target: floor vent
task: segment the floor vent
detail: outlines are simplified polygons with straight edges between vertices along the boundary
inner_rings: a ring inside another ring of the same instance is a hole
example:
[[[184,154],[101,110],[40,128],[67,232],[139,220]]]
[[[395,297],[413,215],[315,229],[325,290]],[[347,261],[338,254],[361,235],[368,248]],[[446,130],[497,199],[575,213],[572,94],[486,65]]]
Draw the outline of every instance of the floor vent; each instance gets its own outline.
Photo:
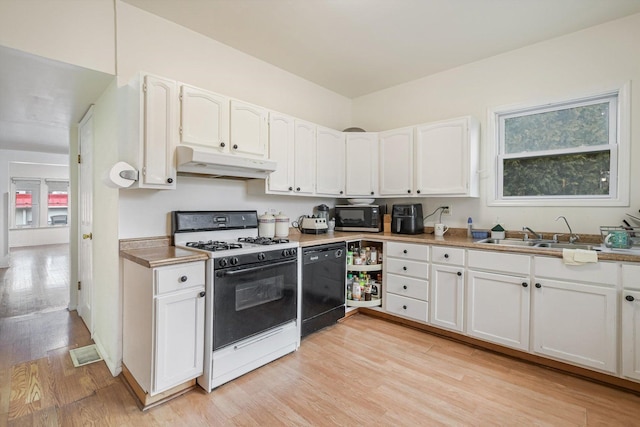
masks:
[[[76,349],[70,350],[70,355],[72,360],[75,367],[80,367],[92,363],[103,360],[97,348],[96,343],[88,346],[82,347]]]

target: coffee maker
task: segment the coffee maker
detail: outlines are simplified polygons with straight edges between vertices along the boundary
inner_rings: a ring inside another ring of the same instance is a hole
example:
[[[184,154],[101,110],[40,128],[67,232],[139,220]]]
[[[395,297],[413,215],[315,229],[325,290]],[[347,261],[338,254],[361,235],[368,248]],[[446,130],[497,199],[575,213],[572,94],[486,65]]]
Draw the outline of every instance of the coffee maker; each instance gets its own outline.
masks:
[[[424,233],[422,204],[399,204],[397,205],[393,205],[392,212],[391,232],[398,234],[417,234]]]

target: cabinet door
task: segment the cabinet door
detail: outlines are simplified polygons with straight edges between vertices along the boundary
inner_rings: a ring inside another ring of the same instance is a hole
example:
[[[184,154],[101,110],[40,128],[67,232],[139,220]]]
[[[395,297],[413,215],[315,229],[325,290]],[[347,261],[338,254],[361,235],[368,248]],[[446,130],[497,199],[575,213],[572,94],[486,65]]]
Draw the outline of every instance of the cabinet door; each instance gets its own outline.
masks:
[[[155,329],[156,333],[155,356],[155,376],[153,384],[153,394],[160,392],[201,375],[203,371],[204,341],[204,287],[161,295],[155,298]]]
[[[345,177],[345,141],[343,133],[332,129],[317,127],[316,150],[316,194],[334,196],[340,196],[344,195]]]
[[[262,158],[265,158],[267,153],[267,139],[268,135],[267,124],[267,111],[263,108],[235,100],[230,103],[230,153]]]
[[[181,118],[180,135],[182,144],[202,146],[223,151],[229,151],[229,99],[223,96],[186,85],[182,85],[180,97],[181,103]]]
[[[316,161],[315,156],[316,132],[316,126],[312,123],[296,120],[294,122],[294,192],[301,194],[313,194],[315,185],[314,181]]]
[[[623,297],[622,304],[622,374],[626,377],[640,380],[640,291],[629,291],[627,290],[622,293]]]
[[[370,197],[377,195],[377,179],[378,139],[378,133],[346,133],[346,195],[353,197]]]
[[[477,145],[476,138],[474,133],[474,150],[471,149],[470,118],[452,120],[417,126],[415,146],[416,164],[415,178],[416,192],[423,194],[462,195],[477,197],[477,170],[478,158],[475,147]],[[470,179],[472,175],[474,179],[473,188]]]
[[[405,196],[413,194],[413,142],[414,128],[404,128],[380,133],[379,138],[380,163],[379,167],[380,181],[379,194],[387,196],[390,195]]]
[[[570,282],[564,282],[542,279],[537,281],[533,290],[534,324],[533,335],[534,351],[546,355],[573,363],[613,373],[616,372],[616,316],[616,289]]]
[[[269,122],[269,159],[277,162],[277,169],[268,176],[267,181],[267,190],[270,192],[283,193],[289,193],[293,191],[294,175],[294,118],[276,113],[270,113]]]
[[[484,340],[526,351],[529,349],[530,284],[528,278],[481,272],[471,270],[468,274],[467,293],[467,334]]]
[[[174,153],[178,138],[177,123],[177,85],[175,81],[154,76],[146,75],[144,79],[143,90],[144,95],[143,106],[143,163],[140,186],[150,188],[175,188],[176,171]]]
[[[453,267],[434,264],[432,267],[432,275],[430,288],[431,292],[430,299],[431,303],[430,318],[430,323],[437,326],[456,331],[463,331],[463,306],[464,274],[462,267]]]

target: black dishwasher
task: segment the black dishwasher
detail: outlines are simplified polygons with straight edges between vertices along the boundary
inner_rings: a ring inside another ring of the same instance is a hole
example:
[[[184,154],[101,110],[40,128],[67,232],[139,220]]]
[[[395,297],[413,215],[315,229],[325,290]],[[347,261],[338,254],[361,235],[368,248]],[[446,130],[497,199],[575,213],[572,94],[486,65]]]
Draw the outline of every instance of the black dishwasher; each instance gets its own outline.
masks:
[[[342,242],[303,248],[302,291],[302,321],[301,336],[303,337],[335,323],[345,315],[346,246],[346,245]]]

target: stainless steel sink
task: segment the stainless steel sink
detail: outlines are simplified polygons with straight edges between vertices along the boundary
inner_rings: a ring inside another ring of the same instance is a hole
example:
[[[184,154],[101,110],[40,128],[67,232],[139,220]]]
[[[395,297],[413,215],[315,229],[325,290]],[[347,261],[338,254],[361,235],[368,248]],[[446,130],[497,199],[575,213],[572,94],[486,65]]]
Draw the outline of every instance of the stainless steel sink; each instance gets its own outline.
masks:
[[[489,238],[477,241],[476,243],[489,244],[508,246],[530,247],[535,246],[538,241],[533,240],[511,239],[496,239]]]
[[[497,239],[487,238],[476,242],[476,243],[506,246],[529,247],[551,249],[575,249],[594,250],[599,251],[600,249],[599,245],[585,244],[578,243],[558,242],[539,240],[506,239]]]
[[[599,245],[586,244],[574,243],[564,243],[545,242],[534,245],[535,247],[555,249],[573,249],[594,250],[599,251],[600,249]]]

